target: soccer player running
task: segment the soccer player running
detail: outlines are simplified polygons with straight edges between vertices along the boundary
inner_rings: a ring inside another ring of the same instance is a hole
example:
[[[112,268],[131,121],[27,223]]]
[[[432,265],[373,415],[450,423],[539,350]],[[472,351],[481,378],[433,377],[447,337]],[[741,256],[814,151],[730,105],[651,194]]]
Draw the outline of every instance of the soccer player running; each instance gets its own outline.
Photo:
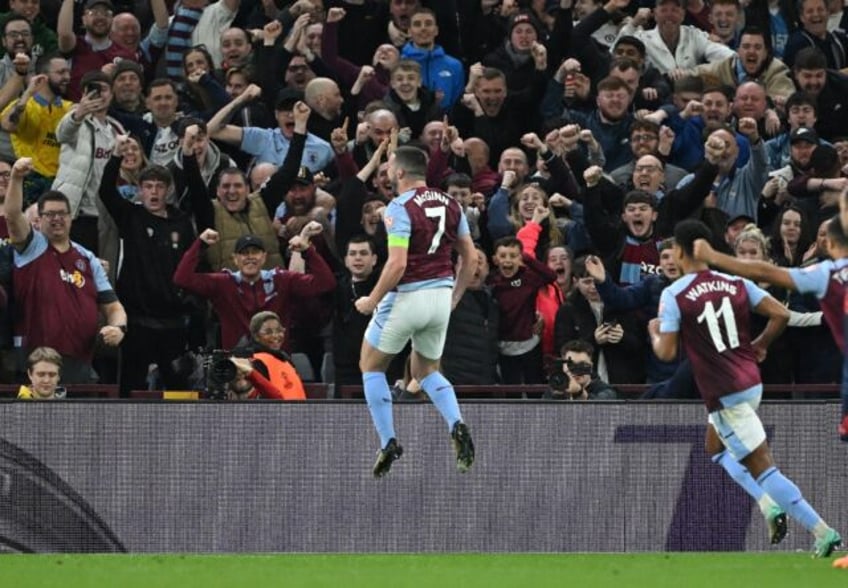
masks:
[[[385,373],[394,355],[400,352],[408,341],[412,340],[411,373],[447,422],[456,453],[457,467],[461,473],[470,469],[474,459],[474,446],[467,426],[463,423],[454,389],[448,380],[438,371],[451,311],[462,296],[475,271],[477,256],[461,204],[450,196],[426,185],[427,155],[415,147],[399,147],[389,158],[388,174],[397,197],[391,201],[383,214],[388,237],[389,254],[379,279],[370,295],[356,299],[355,306],[360,313],[373,315],[363,339],[360,361],[366,400],[382,445],[372,472],[377,479],[387,474],[393,462],[401,457],[403,450],[397,441],[393,424],[392,399]],[[457,250],[461,260],[459,272],[455,282],[451,254],[453,249]]]
[[[736,480],[752,495],[766,493],[781,508],[815,536],[813,557],[828,557],[841,543],[841,538],[805,500],[797,486],[780,472],[773,461],[763,426],[756,413],[762,394],[762,385],[757,362],[765,358],[767,346],[780,334],[788,322],[789,311],[763,290],[747,279],[714,272],[694,254],[697,241],[699,252],[711,238],[710,230],[700,221],[685,220],[675,227],[675,257],[684,275],[662,292],[658,318],[651,321],[649,328],[653,348],[658,358],[668,361],[677,356],[679,340],[687,356],[691,359],[695,380],[709,413],[706,444],[708,453],[720,459],[734,459],[749,471],[747,481]],[[769,318],[764,331],[753,341],[750,334],[750,309]]]
[[[827,225],[827,252],[831,259],[804,268],[786,268],[762,261],[743,260],[717,252],[706,241],[695,244],[695,256],[698,260],[733,274],[759,282],[765,282],[801,293],[813,293],[820,302],[824,320],[827,324],[839,349],[845,350],[844,333],[845,314],[843,308],[846,292],[845,285],[848,281],[848,233],[844,230],[848,220],[848,211],[841,213],[841,219],[832,218]],[[842,406],[842,416],[838,430],[841,440],[848,442],[848,361],[844,362],[841,390]],[[840,197],[841,208],[846,208],[846,194]]]

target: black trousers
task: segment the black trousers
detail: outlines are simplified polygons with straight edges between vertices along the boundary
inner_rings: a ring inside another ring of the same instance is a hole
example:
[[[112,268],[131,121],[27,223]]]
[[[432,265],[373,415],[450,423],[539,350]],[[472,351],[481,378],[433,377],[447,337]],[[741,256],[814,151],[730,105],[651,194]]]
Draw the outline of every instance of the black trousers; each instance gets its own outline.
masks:
[[[121,369],[120,382],[121,396],[128,397],[131,390],[146,390],[148,386],[147,380],[149,365],[154,363],[158,366],[161,387],[167,390],[185,390],[187,385],[188,374],[178,373],[173,365],[173,361],[185,354],[188,333],[186,328],[153,328],[137,325],[130,321],[128,332],[121,345]]]

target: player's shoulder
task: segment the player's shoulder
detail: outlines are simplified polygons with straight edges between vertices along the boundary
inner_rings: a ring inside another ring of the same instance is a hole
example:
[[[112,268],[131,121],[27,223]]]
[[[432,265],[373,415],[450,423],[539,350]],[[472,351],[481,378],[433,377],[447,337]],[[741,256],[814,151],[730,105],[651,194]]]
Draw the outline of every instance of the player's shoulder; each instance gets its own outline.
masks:
[[[671,296],[676,296],[688,288],[694,282],[697,277],[697,274],[684,274],[665,288],[665,292],[668,292]]]

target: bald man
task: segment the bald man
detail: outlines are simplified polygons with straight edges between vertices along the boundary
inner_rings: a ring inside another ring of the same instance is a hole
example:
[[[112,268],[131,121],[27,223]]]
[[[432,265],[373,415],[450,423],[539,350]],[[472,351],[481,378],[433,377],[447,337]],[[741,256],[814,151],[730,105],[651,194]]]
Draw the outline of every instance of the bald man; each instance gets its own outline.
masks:
[[[341,127],[343,122],[343,109],[345,101],[336,82],[328,78],[318,77],[307,83],[304,93],[305,102],[312,110],[308,123],[309,132],[329,142],[333,129]]]

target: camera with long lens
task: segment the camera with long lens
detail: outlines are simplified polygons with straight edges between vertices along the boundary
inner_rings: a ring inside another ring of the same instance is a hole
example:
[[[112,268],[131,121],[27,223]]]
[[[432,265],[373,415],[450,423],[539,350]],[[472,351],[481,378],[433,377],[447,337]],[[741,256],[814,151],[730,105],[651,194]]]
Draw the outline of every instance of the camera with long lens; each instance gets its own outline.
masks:
[[[237,369],[230,359],[232,353],[227,350],[215,349],[207,357],[204,363],[205,367],[205,392],[207,398],[219,400],[226,399],[229,384],[233,382],[237,379]]]
[[[568,367],[569,372],[574,376],[580,376],[591,375],[593,370],[592,364],[587,362],[577,362],[567,359],[555,359],[551,364],[551,372],[548,379],[548,385],[555,393],[564,394],[569,387],[570,379],[569,374],[565,373],[563,369],[564,364]]]

